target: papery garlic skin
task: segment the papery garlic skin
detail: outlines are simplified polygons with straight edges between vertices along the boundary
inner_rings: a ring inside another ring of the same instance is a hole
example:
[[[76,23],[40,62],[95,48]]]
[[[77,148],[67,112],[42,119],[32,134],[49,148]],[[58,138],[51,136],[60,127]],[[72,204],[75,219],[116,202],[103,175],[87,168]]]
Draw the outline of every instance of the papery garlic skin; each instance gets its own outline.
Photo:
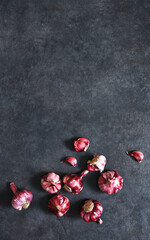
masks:
[[[77,159],[74,157],[68,157],[66,158],[62,161],[67,162],[70,164],[75,167],[77,164]]]
[[[29,206],[33,198],[33,197],[32,193],[28,190],[20,190],[22,191],[17,190],[17,189],[14,183],[10,183],[10,187],[14,194],[14,195],[12,199],[11,203],[13,207],[14,208],[19,211],[21,211],[23,209],[27,209]]]
[[[51,212],[57,216],[61,217],[62,216],[68,211],[70,207],[70,203],[68,198],[60,194],[56,195],[53,195],[55,196],[51,197],[48,203],[48,208]]]
[[[138,163],[141,163],[144,158],[144,154],[140,151],[130,151],[132,152],[127,152],[128,155],[132,157],[138,161]]]
[[[117,171],[115,171],[111,170],[113,171],[108,171],[101,174],[98,180],[98,185],[101,190],[102,191],[108,194],[118,193],[117,192],[122,189],[123,185],[123,178],[119,175]]]
[[[86,138],[79,138],[75,141],[74,142],[74,149],[78,152],[82,152],[87,150],[89,146],[90,143],[88,139]]]
[[[49,174],[43,176],[41,180],[41,185],[44,190],[50,193],[56,193],[60,190],[62,186],[61,183],[62,185],[62,180],[61,180],[59,175],[53,172],[52,172],[48,173]]]
[[[100,218],[101,214],[102,216],[103,209],[102,205],[97,200],[93,200],[89,199],[91,200],[86,200],[84,204],[81,209],[80,213],[81,219],[82,217],[84,221],[89,222],[96,222],[96,221],[100,224],[102,224],[102,220]]]
[[[89,172],[88,170],[84,170],[80,175],[76,174],[68,174],[63,177],[64,189],[67,191],[72,193],[73,194],[78,194],[82,191],[83,187],[83,185],[82,178],[88,174]]]
[[[106,164],[106,157],[102,155],[98,155],[94,154],[94,156],[92,160],[88,160],[87,163],[87,169],[90,171],[98,171],[103,172]]]

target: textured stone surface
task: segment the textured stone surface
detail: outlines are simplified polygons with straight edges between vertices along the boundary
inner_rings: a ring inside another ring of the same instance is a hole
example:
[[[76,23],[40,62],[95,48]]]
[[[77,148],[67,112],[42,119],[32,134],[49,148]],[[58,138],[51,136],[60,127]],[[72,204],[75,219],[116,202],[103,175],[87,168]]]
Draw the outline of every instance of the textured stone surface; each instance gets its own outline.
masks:
[[[148,0],[138,1],[113,0],[81,1],[17,0],[1,0],[0,5],[0,104],[0,130],[1,134],[0,149],[0,213],[1,217],[0,226],[0,240],[28,239],[35,240],[93,239],[118,240],[150,240],[150,190],[149,165],[150,101],[150,44],[150,5]],[[84,180],[84,189],[80,195],[73,196],[63,190],[59,192],[70,198],[72,208],[63,218],[58,218],[47,211],[47,202],[51,195],[45,192],[40,186],[40,179],[42,175],[50,171],[54,171],[62,176],[67,173],[79,172],[86,167],[86,162],[94,152],[107,156],[107,162],[106,169],[116,169],[124,179],[124,188],[115,195],[109,196],[101,192],[97,186],[98,173],[90,173]],[[8,185],[9,181],[14,181],[18,187],[30,189],[34,195],[33,203],[27,211],[18,212],[10,207],[11,192]],[[104,224],[87,223],[80,219],[79,210],[84,200],[92,198],[99,200],[104,208],[102,218]],[[82,136],[91,139],[90,149],[85,153],[76,153],[72,147],[73,139]],[[145,155],[143,163],[139,164],[126,155],[125,151],[136,149],[143,151]],[[79,165],[75,168],[59,161],[68,154],[77,157]]]

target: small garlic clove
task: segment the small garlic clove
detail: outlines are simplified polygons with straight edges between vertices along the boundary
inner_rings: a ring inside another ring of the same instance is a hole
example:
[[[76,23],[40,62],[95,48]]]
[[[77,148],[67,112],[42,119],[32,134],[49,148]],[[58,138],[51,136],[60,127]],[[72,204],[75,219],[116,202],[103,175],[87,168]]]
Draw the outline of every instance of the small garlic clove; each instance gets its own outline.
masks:
[[[138,163],[141,163],[144,157],[144,154],[140,151],[132,151],[130,152],[126,152],[127,154],[128,155],[132,157],[137,160]]]
[[[77,159],[74,157],[68,157],[64,159],[63,162],[67,162],[73,166],[75,167],[77,164]]]

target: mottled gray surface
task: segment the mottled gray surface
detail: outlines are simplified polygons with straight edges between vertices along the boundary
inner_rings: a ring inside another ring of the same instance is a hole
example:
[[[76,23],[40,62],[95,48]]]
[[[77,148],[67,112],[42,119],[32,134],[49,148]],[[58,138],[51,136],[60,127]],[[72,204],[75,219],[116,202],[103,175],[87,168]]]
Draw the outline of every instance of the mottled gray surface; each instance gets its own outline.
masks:
[[[76,239],[127,240],[150,240],[150,180],[149,176],[150,126],[150,24],[150,0],[121,0],[69,1],[45,0],[41,1],[25,0],[0,0],[0,127],[1,136],[0,147],[0,213],[1,217],[0,226],[0,240],[55,240]],[[66,173],[79,172],[86,167],[86,162],[94,152],[107,156],[107,169],[116,169],[124,179],[124,187],[120,192],[112,196],[101,193],[97,186],[98,173],[90,173],[84,180],[84,189],[81,194],[73,196],[63,190],[59,192],[70,198],[71,209],[64,217],[58,218],[47,211],[47,202],[51,195],[43,191],[40,186],[40,179],[43,174],[50,171],[54,171],[62,176]],[[18,187],[30,189],[34,195],[33,203],[27,211],[18,212],[11,207],[10,203],[12,195],[8,185],[9,181],[14,181]],[[104,209],[102,217],[104,224],[86,223],[80,218],[79,211],[84,199],[94,198],[100,201]],[[81,136],[89,138],[91,142],[89,150],[85,153],[78,153],[73,150],[72,145],[73,139]],[[139,149],[145,153],[145,160],[140,164],[128,157],[125,152],[134,149]],[[77,157],[79,165],[75,168],[59,161],[68,154]]]

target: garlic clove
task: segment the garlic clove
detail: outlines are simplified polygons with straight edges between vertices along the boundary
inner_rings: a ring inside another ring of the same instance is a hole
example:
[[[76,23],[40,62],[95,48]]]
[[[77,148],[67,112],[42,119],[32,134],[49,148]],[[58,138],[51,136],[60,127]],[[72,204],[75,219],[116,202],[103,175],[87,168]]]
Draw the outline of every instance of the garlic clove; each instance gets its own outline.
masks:
[[[74,157],[68,157],[64,159],[63,162],[67,162],[73,166],[75,167],[77,164],[77,159]]]
[[[138,163],[141,163],[144,158],[144,154],[140,151],[129,151],[131,152],[126,152],[127,154],[128,155],[132,157],[137,160]]]

